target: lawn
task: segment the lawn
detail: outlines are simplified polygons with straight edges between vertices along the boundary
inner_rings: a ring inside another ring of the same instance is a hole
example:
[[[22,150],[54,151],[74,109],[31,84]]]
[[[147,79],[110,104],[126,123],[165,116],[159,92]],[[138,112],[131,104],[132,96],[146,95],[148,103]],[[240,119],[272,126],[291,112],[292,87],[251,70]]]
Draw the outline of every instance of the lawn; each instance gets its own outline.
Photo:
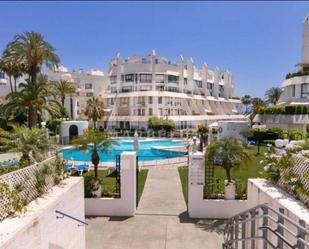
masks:
[[[232,177],[237,183],[240,187],[238,191],[243,193],[246,192],[247,186],[247,180],[250,178],[263,178],[266,176],[262,166],[260,165],[260,161],[264,159],[264,154],[267,150],[267,146],[260,146],[260,155],[256,155],[257,153],[257,146],[253,146],[249,148],[249,152],[251,156],[251,163],[248,165],[240,165],[232,169],[231,173]],[[180,178],[182,185],[182,189],[184,197],[187,202],[188,195],[187,197],[188,189],[188,168],[185,166],[178,168]],[[220,185],[222,185],[221,189],[225,188],[224,187],[225,172],[224,169],[219,166],[215,166],[214,171],[214,177],[220,181]]]
[[[103,197],[113,197],[117,196],[116,187],[116,178],[112,171],[104,170],[99,170],[98,173],[99,179],[101,183],[103,195]],[[139,200],[142,195],[147,176],[149,170],[145,169],[141,169],[139,173],[138,182],[138,196]],[[89,187],[89,180],[93,177],[94,173],[93,169],[82,176],[84,176],[85,190],[85,197],[91,197],[91,190]]]

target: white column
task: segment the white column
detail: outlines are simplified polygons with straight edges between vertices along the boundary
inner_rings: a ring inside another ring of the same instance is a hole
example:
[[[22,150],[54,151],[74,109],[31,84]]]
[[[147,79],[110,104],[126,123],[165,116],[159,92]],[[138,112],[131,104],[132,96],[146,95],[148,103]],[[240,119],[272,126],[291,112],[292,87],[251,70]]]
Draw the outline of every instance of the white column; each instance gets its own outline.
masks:
[[[206,62],[204,62],[202,66],[202,80],[203,92],[205,96],[205,98],[210,95],[208,90],[207,87],[207,75],[208,67]]]
[[[151,57],[151,68],[152,72],[151,70],[152,74],[152,91],[155,91],[156,89],[156,76],[155,78],[156,74],[156,54],[155,50],[152,50]]]
[[[193,75],[194,77],[194,66],[193,62],[194,64],[192,57],[191,57],[188,62],[187,69],[187,76],[188,74],[187,80],[187,84],[188,88],[186,89],[189,89],[191,91],[191,95],[193,96],[194,88]]]
[[[120,160],[121,166],[121,198],[124,202],[126,206],[127,215],[129,216],[133,216],[135,215],[136,207],[136,152],[123,152],[121,155],[121,162]]]

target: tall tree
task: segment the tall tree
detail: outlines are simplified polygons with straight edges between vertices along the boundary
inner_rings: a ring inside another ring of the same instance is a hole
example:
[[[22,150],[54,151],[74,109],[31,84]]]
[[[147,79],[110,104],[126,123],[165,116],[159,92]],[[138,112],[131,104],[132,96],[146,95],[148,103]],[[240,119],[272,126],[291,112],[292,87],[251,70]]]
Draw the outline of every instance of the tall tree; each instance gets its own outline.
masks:
[[[91,99],[87,100],[87,104],[85,114],[88,118],[88,119],[93,121],[94,127],[95,130],[96,128],[97,121],[103,118],[105,114],[104,107],[104,103],[97,98],[93,97]]]
[[[244,95],[241,99],[242,104],[245,106],[245,114],[248,114],[248,108],[251,103],[252,102],[251,97],[250,95]]]
[[[25,83],[20,83],[20,91],[11,93],[6,96],[7,103],[3,105],[3,109],[6,116],[12,115],[18,115],[23,113],[27,113],[28,117],[28,123],[30,128],[36,126],[38,121],[38,115],[42,116],[44,111],[46,111],[52,116],[59,116],[59,114],[61,107],[60,103],[56,99],[51,98],[52,94],[49,90],[47,83],[47,76],[39,76],[36,83],[34,83],[28,79]]]
[[[270,89],[266,91],[265,95],[266,99],[266,102],[273,105],[276,105],[279,100],[280,97],[282,93],[282,89],[279,87],[274,87],[270,88]]]
[[[47,67],[58,65],[59,61],[59,57],[55,54],[55,48],[49,43],[45,41],[43,35],[39,33],[33,32],[27,32],[15,36],[12,42],[8,44],[7,48],[10,48],[10,53],[13,58],[20,63],[24,64],[24,72],[29,75],[29,80],[35,84],[37,77],[41,70],[43,63],[45,63]]]
[[[74,85],[68,81],[66,80],[58,80],[60,81],[53,82],[53,91],[56,97],[59,97],[61,101],[62,106],[64,107],[65,99],[67,95],[72,95],[76,93],[76,89]]]
[[[17,61],[15,57],[13,55],[12,46],[7,46],[2,55],[2,57],[0,61],[0,70],[7,74],[8,75],[11,89],[11,92],[15,91],[16,93],[17,89],[17,79],[23,75],[24,67],[24,66],[21,62]],[[14,87],[13,89],[12,78],[14,79]]]

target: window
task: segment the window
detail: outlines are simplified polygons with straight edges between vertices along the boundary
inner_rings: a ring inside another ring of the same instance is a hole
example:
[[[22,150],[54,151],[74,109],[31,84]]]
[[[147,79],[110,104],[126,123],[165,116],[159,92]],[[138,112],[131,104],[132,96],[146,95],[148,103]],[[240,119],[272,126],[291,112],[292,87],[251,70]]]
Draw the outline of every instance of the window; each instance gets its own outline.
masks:
[[[168,75],[168,82],[171,83],[177,83],[178,84],[179,77],[177,76],[172,75]]]
[[[301,84],[301,98],[307,98],[309,95],[308,83],[305,83]]]
[[[295,91],[296,85],[292,85],[292,96],[295,97]]]
[[[111,76],[110,79],[111,84],[113,84],[117,83],[117,76]]]
[[[117,87],[111,87],[111,93],[116,93],[117,91]]]
[[[184,78],[184,85],[187,85],[187,78]]]
[[[149,104],[153,104],[153,97],[151,96],[148,97],[148,102]]]
[[[164,75],[162,74],[157,74],[156,77],[156,83],[164,83]]]
[[[219,87],[219,91],[223,92],[224,90],[224,86],[220,85]]]
[[[124,82],[134,82],[134,74],[127,74],[125,75],[124,76]]]
[[[161,104],[162,104],[162,97],[158,97],[158,103]]]
[[[132,87],[131,86],[127,87],[129,86],[125,87],[122,87],[122,92],[132,92]]]
[[[198,80],[195,80],[195,84],[196,84],[198,88],[202,88],[202,81]]]
[[[209,83],[208,81],[207,85],[207,89],[208,89],[212,90],[213,88],[213,83]]]
[[[85,83],[85,89],[92,89],[92,83]]]
[[[93,97],[93,93],[92,92],[90,93],[86,93],[86,97]]]
[[[152,75],[150,74],[140,74],[140,82],[143,83],[151,83],[152,81]]]
[[[121,98],[121,106],[128,106],[129,104],[129,98]]]
[[[5,77],[5,76],[3,72],[0,72],[0,79],[4,79]]]
[[[168,86],[167,91],[172,92],[178,92],[178,88],[176,87],[169,87]]]
[[[148,115],[151,116],[153,115],[153,109],[151,108],[149,108],[149,109],[148,113],[149,111]]]

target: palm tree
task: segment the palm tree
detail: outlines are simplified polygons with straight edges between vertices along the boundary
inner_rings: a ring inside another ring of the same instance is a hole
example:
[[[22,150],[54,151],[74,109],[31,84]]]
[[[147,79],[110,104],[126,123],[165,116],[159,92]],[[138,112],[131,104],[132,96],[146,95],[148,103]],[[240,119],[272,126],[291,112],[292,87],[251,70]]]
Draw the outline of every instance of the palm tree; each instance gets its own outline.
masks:
[[[31,157],[38,161],[42,159],[42,154],[45,149],[49,148],[50,145],[48,136],[46,131],[40,129],[35,127],[31,128],[24,126],[13,126],[13,130],[7,131],[0,129],[0,145],[1,143],[0,149],[9,152],[17,152],[22,154],[20,161],[21,165],[29,165],[31,161]]]
[[[53,91],[55,95],[55,96],[59,97],[61,101],[62,107],[64,107],[64,104],[66,96],[70,94],[71,95],[75,94],[76,93],[76,89],[74,85],[66,80],[58,80],[60,81],[53,82]]]
[[[7,48],[9,48],[11,56],[17,61],[24,65],[24,72],[28,74],[30,81],[36,83],[37,77],[41,70],[43,63],[45,63],[47,67],[57,66],[60,60],[59,59],[55,52],[55,48],[49,43],[45,41],[43,35],[39,33],[33,32],[27,32],[15,36],[12,42],[8,44]]]
[[[217,141],[212,142],[207,148],[205,156],[206,162],[212,164],[216,157],[223,161],[222,162],[221,166],[225,171],[228,182],[232,182],[231,174],[231,170],[236,164],[249,162],[250,160],[250,156],[247,151],[241,143],[235,139],[228,138],[230,139],[225,139]]]
[[[47,83],[47,76],[41,76],[37,79],[37,83],[33,83],[32,81],[26,79],[26,83],[21,83],[20,86],[21,90],[19,92],[15,92],[11,93],[6,96],[7,103],[3,105],[3,110],[6,116],[8,116],[12,114],[17,115],[24,113],[27,113],[28,117],[28,123],[30,128],[37,125],[38,120],[44,113],[44,111],[48,112],[52,117],[59,116],[61,107],[60,103],[58,101],[51,98],[52,94],[49,90]]]
[[[12,48],[13,47],[9,46],[4,50],[2,57],[0,61],[0,70],[7,74],[9,76],[9,80],[11,89],[11,92],[15,91],[16,93],[17,89],[17,79],[23,75],[24,67],[24,65],[16,60],[12,54]],[[12,76],[14,80],[14,89],[13,87],[12,80]]]
[[[248,107],[251,103],[252,102],[251,97],[250,95],[244,95],[241,99],[242,104],[245,106],[245,114],[248,114]]]
[[[266,102],[273,105],[276,105],[279,100],[280,97],[282,93],[282,89],[279,87],[274,87],[270,88],[270,89],[266,91],[265,95],[266,99]]]
[[[103,118],[105,113],[104,108],[104,103],[97,98],[93,97],[91,99],[87,100],[87,104],[85,114],[88,118],[88,119],[93,121],[94,127],[95,130],[97,121]]]
[[[113,141],[115,140],[110,139],[107,133],[98,131],[94,129],[88,129],[84,134],[84,136],[80,137],[77,138],[72,140],[71,143],[76,145],[80,145],[82,149],[90,149],[91,153],[91,159],[92,163],[94,166],[94,181],[92,184],[94,190],[96,190],[100,188],[100,183],[98,177],[98,165],[100,161],[99,151],[109,151],[110,147],[117,142]]]

